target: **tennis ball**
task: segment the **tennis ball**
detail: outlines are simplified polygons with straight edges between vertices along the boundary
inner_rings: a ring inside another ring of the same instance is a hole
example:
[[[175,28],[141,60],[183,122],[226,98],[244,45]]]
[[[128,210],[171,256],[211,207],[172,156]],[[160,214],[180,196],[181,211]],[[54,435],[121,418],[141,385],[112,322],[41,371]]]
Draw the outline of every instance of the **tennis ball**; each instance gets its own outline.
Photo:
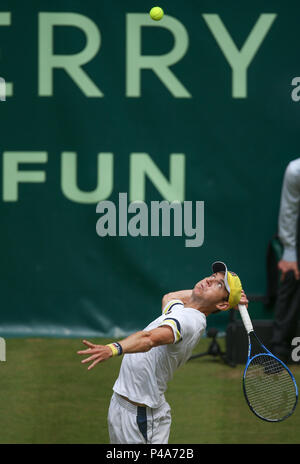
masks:
[[[152,19],[157,21],[162,19],[164,13],[162,9],[163,8],[157,7],[153,7],[150,11],[150,15]]]

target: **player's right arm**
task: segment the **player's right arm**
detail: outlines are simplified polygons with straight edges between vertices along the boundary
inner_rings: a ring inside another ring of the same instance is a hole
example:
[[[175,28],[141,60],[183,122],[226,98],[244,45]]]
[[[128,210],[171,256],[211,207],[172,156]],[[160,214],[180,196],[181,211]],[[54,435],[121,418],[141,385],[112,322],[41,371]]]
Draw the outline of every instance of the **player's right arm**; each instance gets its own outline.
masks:
[[[169,301],[174,300],[181,300],[183,304],[186,304],[188,300],[189,301],[192,294],[192,290],[180,290],[182,291],[171,292],[167,294],[164,295],[162,299],[162,309],[166,306]]]
[[[91,363],[88,368],[88,370],[92,369],[97,364],[104,361],[117,354],[122,354],[144,352],[148,351],[154,347],[174,343],[174,333],[171,327],[167,325],[155,328],[149,331],[139,331],[129,336],[116,344],[113,343],[108,345],[97,345],[85,340],[82,342],[89,348],[76,352],[81,355],[88,355],[88,357],[81,362],[84,363]],[[119,348],[119,353],[117,352]]]

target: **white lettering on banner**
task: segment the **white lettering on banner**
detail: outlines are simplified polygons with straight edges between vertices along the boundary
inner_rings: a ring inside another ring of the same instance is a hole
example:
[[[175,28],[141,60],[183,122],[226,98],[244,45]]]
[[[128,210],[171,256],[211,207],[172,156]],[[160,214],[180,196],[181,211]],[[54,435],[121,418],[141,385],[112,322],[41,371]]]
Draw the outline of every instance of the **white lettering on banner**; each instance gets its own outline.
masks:
[[[53,96],[53,70],[56,68],[62,68],[76,84],[87,97],[103,97],[102,93],[83,69],[82,66],[92,60],[96,55],[100,48],[101,41],[99,29],[94,22],[87,17],[77,13],[39,13],[39,96]],[[86,37],[86,44],[85,48],[76,54],[70,55],[56,55],[53,53],[54,41],[54,26],[71,26],[76,27],[82,30]]]
[[[77,153],[69,152],[63,152],[61,159],[61,186],[63,194],[70,200],[79,203],[95,203],[100,200],[108,198],[111,194],[113,189],[113,169],[114,155],[111,153],[99,153],[97,160],[97,168],[98,182],[97,186],[94,190],[87,192],[80,190],[77,185]]]
[[[183,202],[185,197],[185,154],[180,153],[170,154],[169,159],[169,179],[165,176],[147,153],[131,153],[129,159],[129,188],[130,202],[146,200],[146,179],[151,182],[165,200]],[[91,204],[107,199],[112,194],[114,187],[113,181],[114,177],[114,153],[99,153],[97,157],[97,185],[94,190],[86,191],[79,189],[77,175],[77,152],[61,152],[61,190],[65,197],[76,203]],[[22,170],[20,164],[44,164],[48,162],[48,153],[44,151],[3,151],[3,202],[19,202],[19,186],[23,183],[46,183],[46,171],[41,169]]]
[[[142,69],[151,69],[175,98],[190,98],[191,95],[175,75],[176,74],[168,68],[181,60],[188,50],[189,41],[188,34],[184,26],[176,19],[166,15],[161,26],[150,19],[149,15],[141,14],[127,14],[127,45],[126,50],[127,54],[126,59],[126,97],[141,97],[141,73]],[[174,47],[168,54],[146,56],[141,54],[142,46],[142,36],[141,31],[142,27],[148,26],[152,27],[155,26],[167,28],[174,35]]]
[[[214,14],[204,14],[203,17],[206,22],[219,46],[231,67],[233,72],[232,81],[232,96],[235,98],[243,98],[247,97],[247,70],[254,57],[257,52],[276,17],[276,14],[261,14],[240,51],[238,50],[229,34],[218,15]]]
[[[54,93],[54,70],[63,70],[86,97],[100,98],[105,96],[83,67],[98,55],[101,45],[101,35],[97,24],[88,17],[78,13],[70,12],[39,12],[38,17],[38,97],[52,97]],[[185,56],[189,47],[189,39],[188,32],[183,24],[176,18],[166,15],[162,22],[155,22],[150,18],[148,13],[127,13],[126,18],[126,58],[125,95],[129,98],[140,98],[142,94],[142,70],[147,69],[153,72],[174,98],[192,98],[191,93],[170,68]],[[232,98],[247,98],[247,71],[270,29],[277,15],[272,13],[265,13],[259,15],[242,48],[238,50],[229,33],[218,14],[202,14],[203,19],[224,55],[232,70]],[[168,30],[174,37],[174,46],[168,53],[160,55],[142,55],[142,27],[162,27]],[[54,54],[54,38],[56,26],[65,27],[75,27],[85,34],[86,40],[86,46],[76,54]],[[11,12],[0,12],[0,26],[10,26],[12,21]],[[13,97],[13,83],[6,82],[6,96]],[[32,44],[26,48],[33,51]],[[201,47],[207,42],[203,40]]]
[[[8,151],[3,153],[3,201],[18,201],[18,185],[21,183],[28,183],[45,182],[46,178],[46,175],[44,171],[21,171],[19,168],[19,164],[24,163],[47,163],[47,152],[30,152],[32,151],[16,152]]]

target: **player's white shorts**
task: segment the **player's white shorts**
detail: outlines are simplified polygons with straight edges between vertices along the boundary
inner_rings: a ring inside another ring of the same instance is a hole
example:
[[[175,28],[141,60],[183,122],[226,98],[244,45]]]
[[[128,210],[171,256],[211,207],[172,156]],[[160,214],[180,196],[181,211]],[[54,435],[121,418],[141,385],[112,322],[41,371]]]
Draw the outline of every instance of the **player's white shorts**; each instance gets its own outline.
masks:
[[[133,405],[114,392],[112,396],[108,413],[108,424],[110,440],[110,444],[167,444],[169,438],[171,422],[171,410],[169,404],[166,402],[158,408],[140,407]]]

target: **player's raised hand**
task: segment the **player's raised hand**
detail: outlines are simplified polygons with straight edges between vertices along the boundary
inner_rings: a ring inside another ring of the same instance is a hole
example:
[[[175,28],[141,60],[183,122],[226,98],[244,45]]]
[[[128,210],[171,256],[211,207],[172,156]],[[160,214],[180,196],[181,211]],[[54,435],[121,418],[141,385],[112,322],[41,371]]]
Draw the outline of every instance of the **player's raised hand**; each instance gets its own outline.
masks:
[[[246,295],[244,291],[242,290],[241,294],[241,298],[239,304],[241,305],[245,305],[248,309],[248,304],[249,302]],[[239,310],[238,305],[233,308],[237,310]]]
[[[84,364],[86,363],[93,362],[89,365],[88,370],[92,369],[95,365],[108,359],[113,355],[110,347],[106,345],[97,345],[85,340],[83,340],[83,342],[88,348],[84,350],[77,351],[77,354],[82,355],[89,355],[87,358],[82,360],[81,363]]]

